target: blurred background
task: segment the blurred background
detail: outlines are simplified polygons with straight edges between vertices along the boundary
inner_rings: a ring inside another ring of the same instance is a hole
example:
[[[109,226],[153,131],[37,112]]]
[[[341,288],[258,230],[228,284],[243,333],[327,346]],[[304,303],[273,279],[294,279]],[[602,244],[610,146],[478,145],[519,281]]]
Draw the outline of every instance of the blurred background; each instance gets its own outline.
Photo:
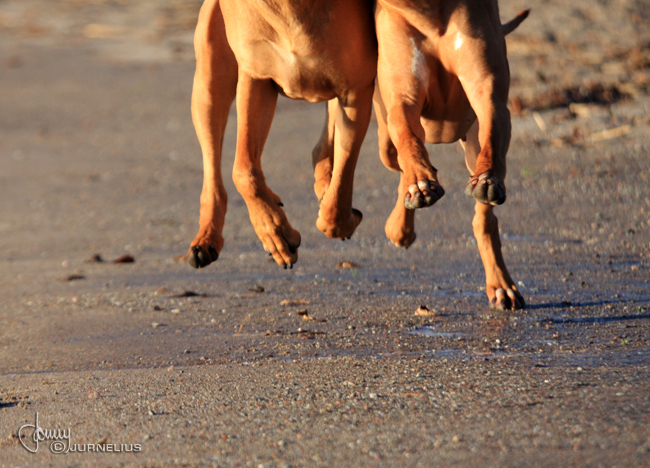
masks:
[[[609,88],[618,84],[620,93],[632,95],[647,91],[650,80],[650,4],[643,0],[604,0],[600,1],[578,0],[568,4],[559,0],[506,0],[500,2],[502,21],[507,21],[523,8],[532,8],[532,14],[508,41],[510,59],[512,63],[514,95],[523,101],[524,107],[547,107],[555,104],[537,94],[549,90],[560,91],[581,86]],[[90,47],[115,60],[153,62],[193,60],[192,35],[202,0],[170,0],[148,1],[122,0],[1,0],[0,5],[0,34],[4,48],[16,47],[18,43],[55,47]],[[9,66],[18,66],[17,58],[10,58]],[[596,96],[596,100],[613,98]],[[567,99],[587,99],[576,96]]]

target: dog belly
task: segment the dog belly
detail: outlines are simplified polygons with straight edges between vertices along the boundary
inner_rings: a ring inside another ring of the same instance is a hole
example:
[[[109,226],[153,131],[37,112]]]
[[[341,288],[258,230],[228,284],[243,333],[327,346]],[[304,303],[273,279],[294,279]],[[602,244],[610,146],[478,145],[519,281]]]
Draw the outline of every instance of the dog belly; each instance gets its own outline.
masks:
[[[310,102],[320,102],[327,101],[341,94],[338,89],[339,88],[330,77],[311,69],[305,66],[297,65],[294,70],[272,78],[280,89],[281,94],[292,99],[301,99]]]
[[[270,79],[274,81],[280,93],[292,99],[298,99],[313,102],[321,102],[329,100],[337,96],[340,86],[333,78],[323,71],[329,68],[313,57],[303,57],[282,49],[274,44],[264,43],[257,44],[246,44],[233,50],[240,70],[248,73],[253,77],[259,79]]]
[[[425,140],[429,143],[435,144],[442,143],[452,143],[464,138],[474,120],[467,119],[463,122],[453,121],[433,121],[422,117],[421,122],[425,131]]]
[[[351,89],[373,81],[376,68],[376,48],[371,15],[365,15],[360,1],[341,1],[323,0],[309,4],[314,13],[308,18],[297,19],[293,14],[298,14],[287,6],[293,2],[286,2],[286,10],[276,11],[261,7],[265,2],[255,4],[247,0],[224,0],[223,7],[227,38],[241,70],[256,78],[273,80],[282,94],[290,98],[318,102],[327,101],[335,97],[342,97]],[[344,10],[337,13],[339,21],[334,22],[329,19],[337,10]],[[350,18],[343,22],[339,19],[346,13]],[[247,23],[247,28],[240,28],[241,23]]]
[[[425,131],[425,140],[430,143],[452,143],[464,137],[474,120],[474,114],[461,84],[457,76],[450,68],[447,58],[439,55],[439,51],[429,45],[424,48],[428,80],[423,91],[425,97],[421,111],[421,123]]]
[[[429,143],[452,143],[460,139],[464,138],[475,119],[475,116],[463,92],[462,96],[454,96],[445,102],[441,102],[441,100],[434,101],[423,109],[421,117],[421,123],[425,131],[425,140]]]

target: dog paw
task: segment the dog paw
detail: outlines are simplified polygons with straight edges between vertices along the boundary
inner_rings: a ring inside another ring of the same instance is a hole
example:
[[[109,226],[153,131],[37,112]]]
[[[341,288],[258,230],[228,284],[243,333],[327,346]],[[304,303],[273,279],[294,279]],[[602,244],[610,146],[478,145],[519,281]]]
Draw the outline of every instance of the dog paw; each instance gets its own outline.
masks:
[[[297,250],[301,243],[301,237],[299,232],[293,229],[280,205],[275,197],[257,198],[248,201],[249,215],[254,229],[266,252],[273,257],[277,264],[285,268],[292,267],[297,262],[298,256]]]
[[[513,284],[512,286],[488,288],[487,294],[489,299],[490,308],[503,311],[506,310],[519,310],[525,308],[525,302],[522,296]]]
[[[339,239],[343,240],[350,239],[357,227],[361,222],[363,218],[362,214],[359,210],[352,208],[349,216],[347,220],[329,219],[329,217],[323,216],[322,209],[316,223],[318,229],[331,239]]]
[[[471,177],[468,182],[465,189],[465,194],[484,204],[495,205],[500,205],[504,203],[506,199],[506,193],[505,186],[495,177],[484,173],[477,177]]]
[[[407,249],[413,244],[417,237],[416,233],[411,230],[399,227],[395,229],[387,224],[385,228],[385,232],[387,237],[395,246]]]
[[[218,259],[219,254],[216,248],[213,244],[210,244],[207,249],[205,249],[199,245],[195,245],[190,248],[187,255],[188,264],[194,268],[203,268],[207,266]]]
[[[298,251],[301,241],[301,237],[299,232],[294,230],[289,226],[284,228],[278,226],[270,232],[262,232],[258,231],[258,236],[262,243],[267,254],[273,257],[277,264],[281,266],[285,269],[292,268],[298,259]]]
[[[385,228],[385,233],[388,239],[396,246],[408,249],[413,242],[415,241],[416,237],[414,221],[414,213],[412,210],[408,210],[398,202],[393,210],[386,223]]]
[[[408,191],[405,196],[404,205],[407,209],[417,209],[431,206],[439,200],[446,193],[442,187],[437,181],[431,180],[426,181],[418,181],[417,184],[412,184],[408,187]]]

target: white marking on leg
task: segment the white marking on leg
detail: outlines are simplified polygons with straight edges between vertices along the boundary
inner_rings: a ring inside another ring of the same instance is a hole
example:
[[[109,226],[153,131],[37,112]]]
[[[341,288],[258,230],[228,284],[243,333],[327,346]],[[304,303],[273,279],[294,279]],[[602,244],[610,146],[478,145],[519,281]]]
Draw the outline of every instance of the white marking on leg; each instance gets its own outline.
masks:
[[[412,57],[411,70],[412,74],[423,84],[428,85],[429,79],[429,72],[424,54],[420,50],[415,42],[414,38],[410,39],[412,46],[413,55]]]
[[[455,50],[457,50],[461,47],[463,43],[463,39],[460,32],[458,32],[456,36],[455,46]]]

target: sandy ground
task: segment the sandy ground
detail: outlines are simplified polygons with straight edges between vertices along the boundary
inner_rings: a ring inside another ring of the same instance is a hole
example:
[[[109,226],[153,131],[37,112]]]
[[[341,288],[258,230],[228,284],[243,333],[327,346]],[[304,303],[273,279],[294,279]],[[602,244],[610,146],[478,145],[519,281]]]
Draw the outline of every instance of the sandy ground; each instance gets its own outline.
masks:
[[[324,106],[281,100],[265,152],[264,166],[269,185],[281,196],[291,222],[302,234],[299,263],[287,272],[268,260],[249,222],[243,200],[226,177],[230,199],[223,251],[217,263],[197,272],[178,260],[196,234],[202,166],[189,112],[193,67],[191,42],[199,1],[0,0],[0,467],[63,466],[217,466],[222,467],[377,466],[650,467],[650,163],[650,9],[644,1],[500,2],[503,20],[531,5],[534,13],[508,40],[512,73],[513,137],[509,154],[508,202],[498,209],[506,262],[529,304],[526,311],[499,313],[488,310],[482,269],[471,231],[472,203],[462,192],[468,176],[459,146],[428,147],[447,193],[439,203],[417,215],[418,241],[406,252],[386,241],[382,226],[395,201],[397,178],[378,162],[375,123],[367,134],[355,180],[355,204],[365,218],[350,242],[329,241],[316,228],[317,202],[313,194],[310,155],[324,120]],[[48,440],[31,454],[19,442],[20,427],[36,423],[45,430],[69,430],[71,445],[84,453],[53,454]],[[224,172],[233,165],[234,121],[225,141]],[[435,312],[430,318],[413,315],[421,304]],[[113,453],[90,451],[89,443],[113,448]],[[111,263],[128,254],[134,263]]]

